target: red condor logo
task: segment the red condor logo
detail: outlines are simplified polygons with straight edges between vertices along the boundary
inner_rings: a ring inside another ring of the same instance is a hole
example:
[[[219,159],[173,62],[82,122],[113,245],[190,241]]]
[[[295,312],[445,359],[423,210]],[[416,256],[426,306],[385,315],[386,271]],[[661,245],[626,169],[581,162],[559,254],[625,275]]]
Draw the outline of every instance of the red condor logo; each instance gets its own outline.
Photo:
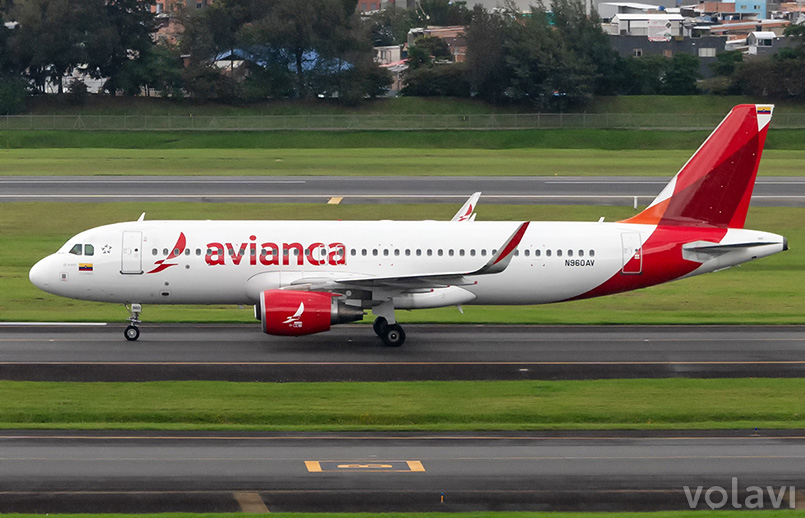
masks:
[[[278,244],[273,242],[266,242],[259,244],[259,250],[256,236],[251,235],[248,242],[239,244],[212,242],[207,244],[206,263],[210,266],[231,264],[240,265],[244,258],[248,255],[248,264],[253,266],[259,264],[267,266],[274,265],[281,265],[288,266],[294,259],[297,266],[303,266],[306,262],[313,266],[329,265],[334,266],[346,264],[346,246],[342,243],[330,243],[314,242],[306,247],[300,243],[295,242]]]
[[[177,265],[177,263],[172,263],[168,264],[164,262],[178,257],[182,253],[183,253],[186,247],[186,239],[185,234],[181,233],[175,245],[171,250],[170,254],[164,259],[155,261],[156,268],[146,273],[158,273],[163,271],[169,267]]]

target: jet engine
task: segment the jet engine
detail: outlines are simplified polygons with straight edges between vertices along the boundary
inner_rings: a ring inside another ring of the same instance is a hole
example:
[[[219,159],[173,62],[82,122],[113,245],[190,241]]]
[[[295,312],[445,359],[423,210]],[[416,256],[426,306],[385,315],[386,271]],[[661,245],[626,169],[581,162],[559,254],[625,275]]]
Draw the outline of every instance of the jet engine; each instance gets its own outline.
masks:
[[[261,320],[263,332],[271,335],[298,336],[322,332],[329,330],[331,325],[361,320],[364,316],[363,309],[345,305],[336,294],[324,292],[288,291],[287,290],[264,290],[260,296],[260,304],[255,306],[255,315],[257,319]]]

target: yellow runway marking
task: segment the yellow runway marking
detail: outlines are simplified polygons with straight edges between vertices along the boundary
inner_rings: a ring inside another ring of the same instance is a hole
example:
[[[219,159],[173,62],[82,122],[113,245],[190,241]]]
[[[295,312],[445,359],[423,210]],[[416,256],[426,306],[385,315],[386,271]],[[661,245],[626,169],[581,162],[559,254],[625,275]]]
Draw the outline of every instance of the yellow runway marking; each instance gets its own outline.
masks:
[[[315,461],[307,460],[305,463],[307,470],[312,473],[327,472],[345,472],[350,471],[354,472],[393,473],[416,472],[425,472],[425,469],[421,461]]]
[[[340,204],[340,203],[343,199],[343,197],[331,197],[328,202],[328,204]]]
[[[247,513],[260,513],[264,514],[270,512],[263,500],[258,493],[248,492],[235,492],[234,496],[240,507],[242,512]]]

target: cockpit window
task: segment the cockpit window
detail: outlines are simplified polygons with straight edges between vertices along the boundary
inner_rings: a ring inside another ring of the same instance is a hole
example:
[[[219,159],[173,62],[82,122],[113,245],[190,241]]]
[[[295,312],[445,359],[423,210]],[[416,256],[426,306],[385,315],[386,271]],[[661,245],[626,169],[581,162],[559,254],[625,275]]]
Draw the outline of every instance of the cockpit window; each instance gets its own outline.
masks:
[[[81,244],[77,244],[73,246],[69,252],[70,254],[77,255],[82,255],[82,246]]]
[[[94,254],[94,246],[90,244],[86,244],[84,247],[84,255],[89,256],[93,256]]]

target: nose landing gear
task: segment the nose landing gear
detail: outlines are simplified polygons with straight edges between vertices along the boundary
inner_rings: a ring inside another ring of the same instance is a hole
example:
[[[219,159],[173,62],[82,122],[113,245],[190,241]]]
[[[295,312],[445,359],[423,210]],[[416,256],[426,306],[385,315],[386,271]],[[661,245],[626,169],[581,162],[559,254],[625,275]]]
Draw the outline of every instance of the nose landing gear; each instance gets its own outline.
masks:
[[[130,307],[127,305],[125,306],[130,314],[129,320],[130,324],[124,331],[125,338],[129,341],[137,341],[140,335],[140,331],[137,325],[141,322],[139,318],[142,308],[141,304],[132,303]]]

